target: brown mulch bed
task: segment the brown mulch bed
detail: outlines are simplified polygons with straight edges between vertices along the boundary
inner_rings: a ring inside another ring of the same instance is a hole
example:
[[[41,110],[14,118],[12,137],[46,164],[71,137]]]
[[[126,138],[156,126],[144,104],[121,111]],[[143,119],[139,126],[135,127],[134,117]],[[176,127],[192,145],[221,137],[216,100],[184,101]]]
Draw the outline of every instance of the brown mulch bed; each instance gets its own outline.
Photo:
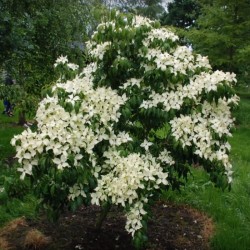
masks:
[[[94,250],[110,250],[121,249],[132,250],[134,249],[131,243],[131,238],[124,229],[125,219],[124,215],[115,209],[111,210],[100,232],[97,232],[94,227],[96,219],[100,211],[99,207],[93,206],[89,207],[82,207],[74,213],[67,213],[62,216],[57,223],[53,224],[48,222],[44,216],[36,221],[29,220],[22,218],[13,221],[0,230],[0,250],[22,250],[35,249],[58,250],[71,250],[75,249]],[[209,241],[213,234],[214,228],[212,220],[202,213],[186,205],[179,205],[160,202],[154,206],[152,212],[153,216],[148,225],[148,232],[149,242],[145,250],[209,250]]]

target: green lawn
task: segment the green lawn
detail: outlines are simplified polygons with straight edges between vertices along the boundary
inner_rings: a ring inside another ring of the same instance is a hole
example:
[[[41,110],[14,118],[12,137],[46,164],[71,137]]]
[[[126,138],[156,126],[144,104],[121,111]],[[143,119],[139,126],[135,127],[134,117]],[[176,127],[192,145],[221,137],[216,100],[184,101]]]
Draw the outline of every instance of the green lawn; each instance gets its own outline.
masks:
[[[2,113],[4,109],[2,101],[0,103],[0,161],[15,154],[14,148],[10,145],[10,139],[14,136],[12,135],[18,134],[23,131],[24,128],[16,125],[18,118],[17,119],[17,115],[15,112],[13,117],[10,117]]]
[[[16,178],[17,172],[14,166],[9,166],[6,159],[15,155],[15,149],[11,146],[10,141],[13,136],[20,133],[24,130],[24,127],[17,125],[18,118],[16,113],[12,118],[2,113],[3,109],[4,110],[2,102],[0,104],[0,226],[13,219],[22,216],[26,216],[31,218],[35,216],[35,210],[37,202],[37,199],[33,196],[29,194],[23,196],[21,192],[22,192],[22,184],[20,185],[20,181]],[[17,191],[17,194],[13,197],[9,197],[3,189],[4,184],[11,188],[12,192]]]
[[[11,139],[14,134],[17,134],[23,131],[23,128],[21,127],[17,127],[13,126],[9,127],[6,126],[1,124],[0,131],[0,137],[1,135],[0,144],[0,159],[4,159],[15,154],[14,148],[10,145],[10,137]]]
[[[243,98],[241,98],[239,109],[236,111],[237,123],[238,124],[232,138],[229,139],[232,146],[231,156],[234,170],[234,178],[231,191],[224,191],[215,188],[204,171],[200,169],[193,170],[194,179],[190,180],[180,195],[178,192],[167,192],[165,195],[166,199],[181,203],[187,203],[197,208],[202,210],[212,217],[216,225],[216,231],[211,243],[212,249],[219,250],[250,250],[250,163],[250,94],[244,94]]]

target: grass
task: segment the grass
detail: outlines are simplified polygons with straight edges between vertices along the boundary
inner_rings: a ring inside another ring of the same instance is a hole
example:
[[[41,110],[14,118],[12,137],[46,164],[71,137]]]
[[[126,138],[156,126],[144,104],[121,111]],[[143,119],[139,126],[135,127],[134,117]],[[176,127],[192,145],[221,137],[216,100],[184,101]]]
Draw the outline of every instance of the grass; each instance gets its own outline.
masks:
[[[13,135],[21,133],[24,129],[25,128],[16,125],[18,119],[17,114],[14,113],[14,116],[10,117],[2,113],[4,109],[3,104],[4,103],[0,102],[0,160],[2,160],[15,154],[14,148],[10,145],[10,140],[13,136]]]
[[[41,249],[45,247],[49,244],[51,240],[50,238],[45,236],[43,233],[36,229],[31,229],[27,234],[25,238],[24,245],[26,248],[31,249]]]
[[[13,198],[9,199],[6,194],[2,194],[0,198],[0,205],[1,203],[0,210],[0,226],[4,225],[8,222],[16,218],[23,216],[30,218],[34,218],[36,217],[36,213],[35,209],[37,205],[37,199],[32,195],[31,194],[27,195],[22,199],[17,198]]]
[[[193,172],[194,178],[191,179],[181,193],[175,192],[168,192],[164,195],[166,199],[179,203],[187,203],[205,212],[214,219],[216,227],[215,234],[211,241],[211,248],[217,250],[250,250],[250,162],[250,93],[241,96],[240,106],[235,115],[237,119],[237,127],[230,141],[232,148],[231,155],[234,171],[234,178],[231,191],[223,191],[214,187],[207,175],[202,169],[194,169]]]
[[[4,159],[15,154],[15,150],[14,149],[10,144],[10,138],[12,138],[14,134],[18,134],[23,131],[23,128],[21,127],[7,127],[1,124],[0,131],[1,138],[0,143],[0,159]]]
[[[30,218],[35,218],[35,211],[37,200],[32,194],[23,195],[25,185],[19,185],[19,181],[15,181],[15,176],[18,174],[14,166],[10,167],[6,159],[15,156],[15,149],[11,146],[10,141],[13,136],[20,133],[24,130],[24,127],[18,126],[16,125],[18,120],[17,113],[12,117],[2,114],[2,112],[4,109],[2,102],[0,104],[0,226],[2,226],[9,221],[21,216],[26,216]],[[16,194],[12,197],[9,196],[6,191],[6,186],[12,193]],[[3,188],[5,185],[5,189]]]

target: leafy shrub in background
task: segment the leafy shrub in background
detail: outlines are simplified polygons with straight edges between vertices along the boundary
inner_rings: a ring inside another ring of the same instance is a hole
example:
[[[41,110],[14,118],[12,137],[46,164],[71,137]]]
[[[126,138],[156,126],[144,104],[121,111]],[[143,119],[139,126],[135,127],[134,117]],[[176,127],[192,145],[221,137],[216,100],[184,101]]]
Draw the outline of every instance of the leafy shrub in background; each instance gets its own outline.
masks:
[[[24,181],[17,177],[19,176],[8,176],[10,177],[5,177],[4,182],[4,189],[9,198],[14,198],[23,199],[24,196],[31,190],[30,187],[28,180],[26,180]]]
[[[81,73],[71,80],[58,82],[41,102],[36,115],[38,126],[35,132],[29,129],[12,139],[12,145],[16,146],[17,156],[20,165],[21,179],[30,176],[35,190],[41,198],[51,217],[57,217],[61,209],[68,205],[74,208],[82,204],[96,204],[104,207],[107,212],[110,205],[116,205],[122,208],[127,216],[126,229],[132,236],[136,246],[140,247],[146,239],[146,227],[150,205],[161,196],[161,190],[171,188],[175,189],[184,184],[192,165],[197,163],[206,169],[214,183],[219,187],[226,188],[232,181],[232,168],[228,155],[230,148],[227,139],[233,126],[231,110],[239,101],[232,89],[232,84],[236,82],[235,75],[218,71],[213,72],[206,57],[192,53],[188,47],[178,45],[178,37],[167,28],[160,27],[159,23],[140,16],[125,15],[115,11],[111,13],[110,21],[100,24],[87,45],[88,52],[91,60]],[[62,56],[56,64],[68,65],[67,60]]]

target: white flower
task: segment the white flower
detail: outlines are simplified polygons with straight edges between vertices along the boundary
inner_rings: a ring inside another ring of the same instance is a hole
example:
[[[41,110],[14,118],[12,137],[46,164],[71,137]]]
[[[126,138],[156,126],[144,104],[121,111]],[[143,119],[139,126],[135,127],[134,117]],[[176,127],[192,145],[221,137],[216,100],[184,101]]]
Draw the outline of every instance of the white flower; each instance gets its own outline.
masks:
[[[95,49],[90,50],[90,55],[94,57],[95,58],[102,60],[104,55],[107,50],[111,45],[111,42],[103,42],[105,43],[97,44]]]
[[[143,140],[145,141],[141,144],[139,145],[142,147],[147,151],[148,151],[149,147],[154,144],[151,142],[146,141],[148,140]]]
[[[60,158],[54,158],[52,161],[56,164],[58,169],[61,170],[67,167],[71,167],[70,166],[67,162],[67,156],[63,154],[62,154]]]
[[[137,15],[133,20],[133,26],[138,27],[143,26],[141,25],[145,25],[149,27],[152,25],[150,24],[154,22],[153,21],[145,17]]]
[[[142,87],[140,85],[140,83],[142,79],[130,78],[132,79],[130,79],[121,86],[120,87],[121,89],[125,89],[131,86],[137,86],[138,88]]]
[[[68,63],[67,66],[69,69],[74,70],[72,71],[78,70],[79,66],[75,64],[71,63]]]
[[[109,141],[111,146],[118,146],[129,141],[132,141],[132,139],[129,135],[128,133],[122,132],[121,132],[117,135],[115,135],[111,130],[110,138],[109,136]]]
[[[75,184],[74,186],[69,188],[69,191],[70,193],[68,197],[69,200],[73,200],[79,196],[86,197],[86,195],[83,189],[83,188],[82,184]]]
[[[133,237],[135,233],[135,232],[141,228],[143,227],[141,221],[144,215],[146,215],[146,212],[143,207],[143,203],[140,201],[138,201],[132,206],[127,214],[126,213],[127,219],[125,228]]]
[[[55,61],[54,67],[56,67],[60,64],[64,64],[68,63],[68,59],[67,56],[63,56],[61,55],[58,59],[57,57],[56,63]]]
[[[175,162],[172,157],[171,158],[170,152],[165,149],[160,153],[160,156],[159,154],[158,158],[160,161],[170,165],[173,165]]]

